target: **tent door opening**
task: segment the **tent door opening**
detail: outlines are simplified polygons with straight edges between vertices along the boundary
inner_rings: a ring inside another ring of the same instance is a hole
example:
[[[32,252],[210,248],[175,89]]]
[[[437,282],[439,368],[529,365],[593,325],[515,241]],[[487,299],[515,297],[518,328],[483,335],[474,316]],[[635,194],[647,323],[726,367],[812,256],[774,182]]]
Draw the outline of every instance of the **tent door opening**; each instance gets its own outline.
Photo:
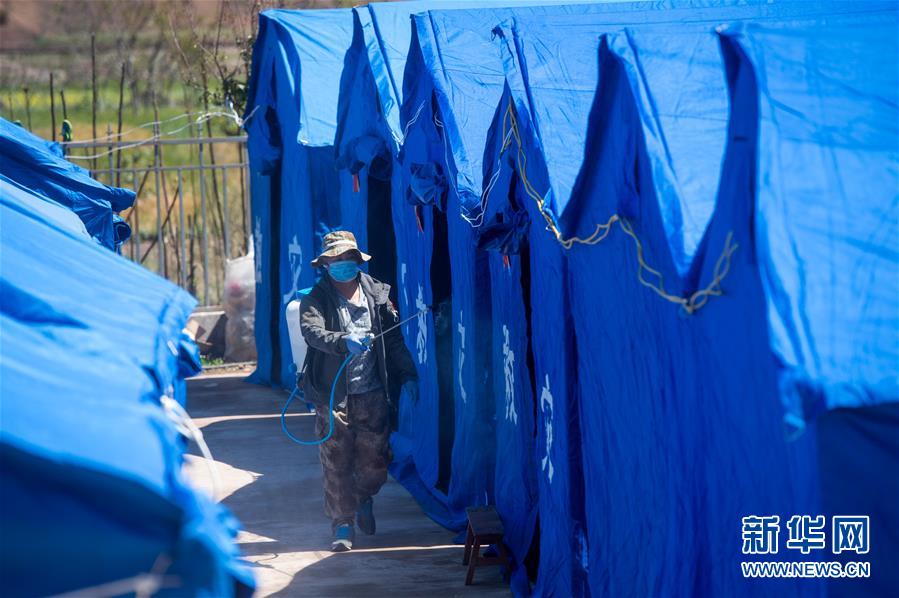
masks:
[[[532,259],[529,239],[526,235],[519,247],[519,265],[520,275],[519,280],[524,319],[523,323],[526,328],[527,347],[525,356],[531,404],[521,406],[530,410],[534,425],[531,432],[534,445],[536,447],[539,416],[538,411],[538,401],[539,393],[536,376],[536,366],[534,348],[532,318],[533,311],[532,280]],[[536,512],[535,526],[530,545],[523,563],[525,567],[530,581],[536,583],[540,558],[540,529],[541,519],[539,511],[539,503],[535,503]],[[514,178],[508,196],[510,205],[514,211],[523,211],[527,208],[523,207],[518,197],[517,178]]]
[[[536,382],[534,347],[532,332],[532,279],[530,243],[524,242],[521,247],[520,260],[520,267],[521,275],[520,280],[522,300],[524,308],[527,344],[526,361],[532,400],[530,407],[532,411],[532,422],[538,422],[537,404],[538,390]],[[540,555],[540,518],[538,509],[534,532],[524,564],[531,582],[536,582]],[[533,431],[535,444],[537,439],[537,426],[535,425]]]
[[[434,312],[434,318],[439,409],[438,445],[439,449],[438,475],[437,488],[446,493],[449,487],[453,444],[455,433],[455,420],[453,370],[453,328],[452,324],[453,310],[451,299],[452,289],[447,219],[445,214],[438,209],[432,207],[433,219],[433,248],[430,273]]]
[[[396,304],[397,298],[397,261],[396,238],[392,214],[391,195],[391,181],[368,175],[367,180],[368,193],[366,211],[366,224],[368,239],[368,245],[367,252],[374,256],[369,265],[369,272],[375,279],[391,285],[390,299]]]

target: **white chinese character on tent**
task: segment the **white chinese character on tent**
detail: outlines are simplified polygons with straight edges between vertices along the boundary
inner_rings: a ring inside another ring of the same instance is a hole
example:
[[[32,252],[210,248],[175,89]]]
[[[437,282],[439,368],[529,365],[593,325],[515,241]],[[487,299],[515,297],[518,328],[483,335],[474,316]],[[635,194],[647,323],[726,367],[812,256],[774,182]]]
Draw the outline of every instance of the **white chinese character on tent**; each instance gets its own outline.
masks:
[[[553,478],[554,470],[553,464],[551,458],[551,451],[553,440],[553,397],[550,390],[549,374],[545,378],[545,383],[540,398],[540,403],[544,416],[544,422],[546,441],[545,454],[541,464],[541,469],[546,472],[548,479],[551,484]]]
[[[504,359],[503,363],[505,386],[505,418],[517,426],[518,417],[515,405],[514,394],[514,371],[515,355],[510,345],[510,332],[506,325],[503,325],[504,344],[502,349]]]
[[[832,550],[835,555],[843,552],[854,552],[858,554],[865,554],[869,552],[869,516],[833,516],[832,521]]]
[[[299,282],[302,269],[302,263],[303,257],[302,248],[297,239],[297,235],[294,235],[288,247],[288,259],[291,272],[292,287],[290,291],[284,294],[283,299],[283,304],[286,305],[295,298],[299,289]]]
[[[460,395],[463,403],[467,403],[467,395],[463,381],[463,375],[462,375],[465,358],[465,328],[463,324],[463,310],[460,310],[459,321],[457,328],[460,338],[459,354],[458,373],[458,382],[460,391]]]
[[[798,549],[804,554],[809,554],[812,549],[823,549],[825,546],[825,520],[824,516],[818,516],[813,518],[807,515],[794,515],[788,520],[787,527],[789,536],[785,546],[790,549]]]
[[[401,286],[403,290],[403,304],[402,306],[404,310],[408,307],[409,302],[406,287],[406,283],[407,265],[405,262],[401,264]]]
[[[254,244],[253,250],[254,256],[255,281],[258,285],[262,283],[262,244],[263,242],[261,217],[256,216],[255,220],[253,240]]]
[[[748,516],[742,518],[742,537],[743,543],[742,550],[743,554],[775,554],[778,550],[779,522],[779,516]]]
[[[426,310],[427,306],[424,302],[423,287],[420,283],[418,286],[418,293],[416,301],[416,307],[418,311],[417,324],[418,322],[418,332],[416,341],[416,345],[419,363],[422,364],[426,363],[427,357],[427,327]]]

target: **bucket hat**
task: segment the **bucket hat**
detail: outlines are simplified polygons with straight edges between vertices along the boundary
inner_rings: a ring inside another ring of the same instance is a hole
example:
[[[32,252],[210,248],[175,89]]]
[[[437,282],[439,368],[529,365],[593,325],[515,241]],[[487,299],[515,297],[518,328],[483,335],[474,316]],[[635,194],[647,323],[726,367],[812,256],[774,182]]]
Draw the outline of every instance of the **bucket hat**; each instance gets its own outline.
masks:
[[[325,235],[322,242],[322,249],[320,255],[310,262],[313,267],[320,267],[323,265],[321,261],[322,257],[335,257],[350,251],[354,252],[358,260],[368,262],[371,258],[371,256],[359,250],[355,237],[350,231],[334,231]]]

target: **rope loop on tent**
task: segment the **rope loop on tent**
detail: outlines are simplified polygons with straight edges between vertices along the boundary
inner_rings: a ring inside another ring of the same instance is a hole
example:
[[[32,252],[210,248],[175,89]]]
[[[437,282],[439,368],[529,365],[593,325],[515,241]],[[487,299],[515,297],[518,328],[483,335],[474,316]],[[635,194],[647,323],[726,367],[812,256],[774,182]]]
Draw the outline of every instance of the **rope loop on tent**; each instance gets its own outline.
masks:
[[[733,231],[728,232],[723,249],[713,269],[713,277],[707,286],[685,297],[670,293],[666,290],[661,272],[650,266],[645,260],[642,243],[629,222],[617,214],[612,214],[607,222],[597,224],[592,234],[587,237],[564,237],[552,212],[547,205],[546,198],[534,188],[527,176],[527,158],[524,151],[518,123],[510,100],[503,119],[504,142],[500,154],[510,148],[513,137],[517,145],[516,165],[519,177],[527,194],[533,199],[547,224],[547,228],[565,249],[569,250],[577,244],[595,245],[605,240],[616,222],[624,233],[634,241],[638,265],[637,278],[640,283],[650,289],[663,299],[680,306],[688,314],[693,314],[707,303],[710,297],[722,295],[721,283],[729,272],[732,257],[739,245],[733,241]],[[512,133],[509,137],[505,134],[507,130]],[[492,189],[493,180],[488,187]],[[484,205],[482,200],[482,219]]]
[[[394,133],[394,138],[400,146],[404,145],[407,136],[411,128],[416,122],[420,117],[425,106],[428,100],[424,100],[418,107],[413,117],[409,121],[406,125],[402,134],[403,135],[398,136]]]

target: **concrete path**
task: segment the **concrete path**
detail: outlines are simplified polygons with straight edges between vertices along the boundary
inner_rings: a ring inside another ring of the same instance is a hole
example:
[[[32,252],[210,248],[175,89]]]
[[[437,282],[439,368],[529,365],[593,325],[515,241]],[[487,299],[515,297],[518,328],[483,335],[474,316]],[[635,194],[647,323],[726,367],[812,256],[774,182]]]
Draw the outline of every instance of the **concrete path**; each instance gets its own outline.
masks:
[[[223,501],[244,524],[238,539],[244,557],[254,565],[259,596],[429,596],[509,596],[509,592],[497,568],[479,568],[474,586],[465,587],[461,546],[451,544],[453,535],[428,519],[404,489],[391,479],[375,499],[378,533],[372,537],[357,534],[356,551],[338,554],[329,553],[330,524],[323,514],[321,472],[317,449],[294,444],[282,434],[279,418],[286,393],[243,383],[242,376],[199,377],[188,382],[188,411],[201,428],[221,474]],[[189,455],[188,475],[201,488],[211,489],[211,476],[204,458]],[[288,420],[291,432],[301,438],[312,438],[312,416],[298,413],[300,404]]]

